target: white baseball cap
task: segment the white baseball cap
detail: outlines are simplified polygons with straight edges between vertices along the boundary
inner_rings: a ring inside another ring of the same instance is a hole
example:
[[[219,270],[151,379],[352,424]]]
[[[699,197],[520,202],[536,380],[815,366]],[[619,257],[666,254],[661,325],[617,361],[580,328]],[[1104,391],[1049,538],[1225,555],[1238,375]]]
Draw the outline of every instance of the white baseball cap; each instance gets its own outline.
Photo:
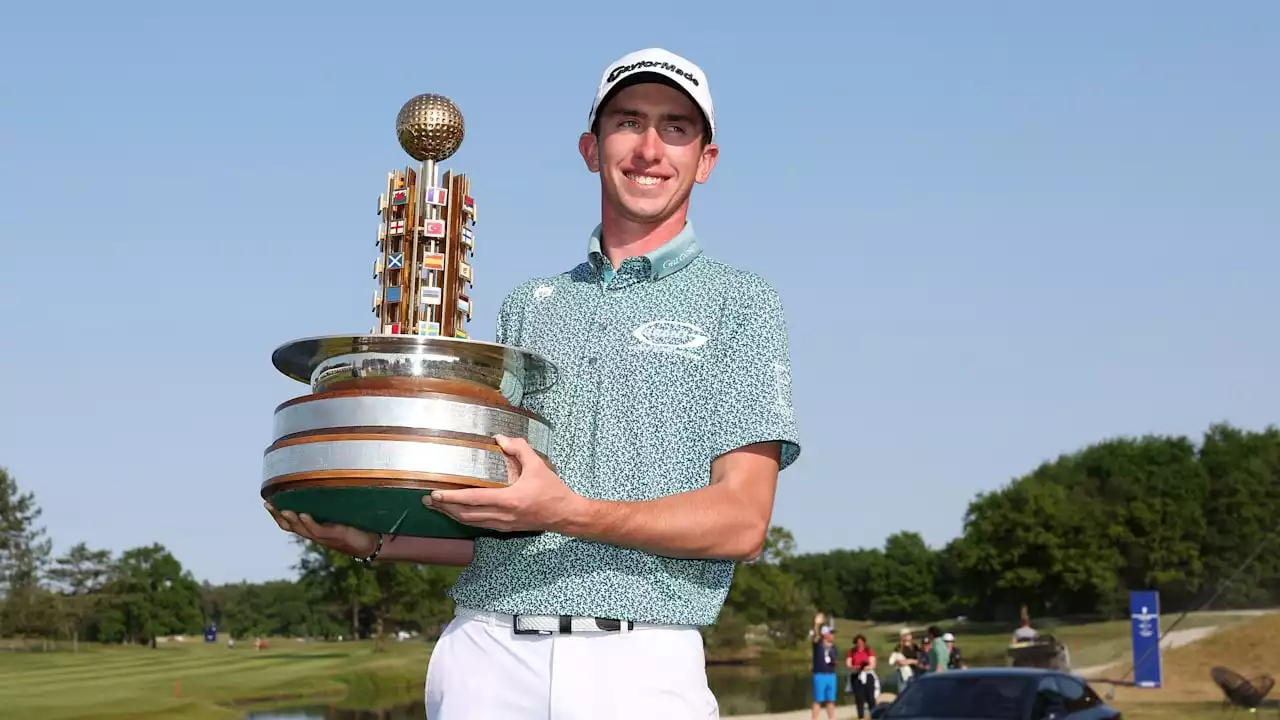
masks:
[[[630,53],[609,64],[602,75],[589,115],[588,130],[594,127],[598,111],[614,91],[645,80],[662,82],[685,92],[704,113],[708,127],[708,141],[714,136],[716,126],[714,108],[706,75],[698,66],[686,59],[662,48],[649,48]]]

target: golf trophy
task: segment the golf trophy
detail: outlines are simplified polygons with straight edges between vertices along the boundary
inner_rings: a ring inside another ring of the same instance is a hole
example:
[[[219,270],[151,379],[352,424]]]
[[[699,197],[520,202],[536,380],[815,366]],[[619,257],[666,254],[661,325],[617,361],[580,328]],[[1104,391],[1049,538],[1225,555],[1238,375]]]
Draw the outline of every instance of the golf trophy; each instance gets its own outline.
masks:
[[[476,211],[468,177],[448,171],[440,179],[437,165],[458,151],[464,136],[464,119],[452,100],[426,93],[410,99],[397,114],[396,129],[400,145],[419,165],[389,172],[386,191],[378,197],[379,222],[373,271],[377,284],[372,306],[378,322],[370,334],[312,337],[289,342],[274,350],[271,363],[284,375],[310,386],[311,393],[282,402],[275,410],[272,442],[264,452],[261,496],[278,509],[310,514],[315,519],[393,535],[460,539],[503,534],[465,525],[422,505],[422,498],[434,489],[507,486],[509,480],[507,460],[492,436],[499,434],[524,439],[545,459],[550,447],[551,428],[545,419],[520,407],[524,397],[554,385],[558,370],[547,358],[511,347],[469,339],[464,326],[472,316],[473,270],[467,259],[474,255]]]

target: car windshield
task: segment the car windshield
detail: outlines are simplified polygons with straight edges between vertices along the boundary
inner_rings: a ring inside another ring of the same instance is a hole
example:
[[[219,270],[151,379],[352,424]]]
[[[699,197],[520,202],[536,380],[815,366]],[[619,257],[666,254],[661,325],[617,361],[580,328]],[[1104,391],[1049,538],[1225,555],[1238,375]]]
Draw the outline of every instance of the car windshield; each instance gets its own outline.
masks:
[[[1017,677],[945,675],[924,678],[909,685],[885,716],[889,718],[953,718],[1003,720],[1016,720],[1021,717],[1031,684],[1027,678]]]

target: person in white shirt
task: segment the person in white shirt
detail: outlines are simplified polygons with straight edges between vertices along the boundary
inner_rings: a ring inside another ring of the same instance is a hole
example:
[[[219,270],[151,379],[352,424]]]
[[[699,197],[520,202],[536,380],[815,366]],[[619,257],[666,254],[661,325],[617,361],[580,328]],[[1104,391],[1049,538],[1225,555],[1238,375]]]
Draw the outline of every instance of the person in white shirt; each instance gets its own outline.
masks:
[[[1021,618],[1020,626],[1014,632],[1012,638],[1012,644],[1018,644],[1028,642],[1032,642],[1038,639],[1038,632],[1032,628],[1029,617],[1024,613]]]
[[[907,628],[903,628],[899,634],[899,643],[895,647],[888,660],[889,665],[896,670],[898,683],[897,692],[899,695],[914,678],[920,652],[920,648],[914,644],[912,632]]]

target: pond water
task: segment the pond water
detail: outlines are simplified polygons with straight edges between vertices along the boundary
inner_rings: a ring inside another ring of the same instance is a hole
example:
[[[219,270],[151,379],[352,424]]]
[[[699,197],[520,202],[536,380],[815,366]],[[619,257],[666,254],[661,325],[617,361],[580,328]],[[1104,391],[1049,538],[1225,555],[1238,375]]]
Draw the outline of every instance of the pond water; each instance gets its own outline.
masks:
[[[717,697],[722,715],[736,715],[794,710],[809,707],[811,702],[811,682],[807,667],[768,669],[752,666],[712,667],[707,670],[710,687]],[[376,709],[342,709],[324,705],[285,710],[276,710],[248,713],[245,720],[423,720],[425,713],[423,702],[418,702]]]

